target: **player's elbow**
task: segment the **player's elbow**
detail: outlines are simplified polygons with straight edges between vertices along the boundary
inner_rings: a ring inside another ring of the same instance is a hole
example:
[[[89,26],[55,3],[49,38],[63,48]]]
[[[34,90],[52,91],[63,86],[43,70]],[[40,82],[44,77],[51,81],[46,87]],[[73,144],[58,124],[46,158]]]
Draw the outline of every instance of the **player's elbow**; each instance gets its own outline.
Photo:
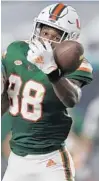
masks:
[[[75,95],[71,97],[71,99],[70,104],[71,102],[70,107],[74,107],[78,102],[79,104],[80,98],[81,100],[81,95],[82,95],[80,90],[80,88],[78,92],[75,93],[77,94],[73,94]]]
[[[81,89],[77,86],[76,90],[70,97],[69,101],[69,105],[68,106],[72,108],[73,107],[78,103],[79,103],[80,99],[81,99],[82,93]]]

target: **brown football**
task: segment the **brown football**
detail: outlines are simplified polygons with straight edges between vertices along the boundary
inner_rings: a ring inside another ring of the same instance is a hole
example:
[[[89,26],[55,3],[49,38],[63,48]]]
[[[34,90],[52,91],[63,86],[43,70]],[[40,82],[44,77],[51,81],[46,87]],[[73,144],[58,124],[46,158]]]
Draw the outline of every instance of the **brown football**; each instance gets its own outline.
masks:
[[[64,41],[61,43],[56,45],[56,48],[54,50],[54,57],[56,62],[58,66],[62,71],[63,73],[68,74],[72,73],[73,72],[79,67],[83,60],[84,49],[82,45],[79,43],[75,41],[69,40],[71,41],[67,40],[69,41]]]

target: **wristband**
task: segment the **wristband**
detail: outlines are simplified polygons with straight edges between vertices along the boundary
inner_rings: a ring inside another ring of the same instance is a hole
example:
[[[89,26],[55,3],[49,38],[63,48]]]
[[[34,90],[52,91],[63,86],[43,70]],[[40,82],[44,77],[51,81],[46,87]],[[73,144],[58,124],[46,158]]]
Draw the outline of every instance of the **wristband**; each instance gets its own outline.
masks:
[[[58,81],[60,79],[62,75],[60,69],[57,69],[55,70],[49,74],[47,75],[49,80],[53,83]]]

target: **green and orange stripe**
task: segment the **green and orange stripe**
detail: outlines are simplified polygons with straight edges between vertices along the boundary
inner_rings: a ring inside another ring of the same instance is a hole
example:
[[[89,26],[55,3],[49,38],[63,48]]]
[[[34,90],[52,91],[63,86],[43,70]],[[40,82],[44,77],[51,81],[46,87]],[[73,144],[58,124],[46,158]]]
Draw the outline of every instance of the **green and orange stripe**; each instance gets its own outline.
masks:
[[[64,9],[65,9],[66,5],[65,5],[61,3],[60,3],[56,5],[54,9],[53,9],[49,18],[54,19],[52,20],[57,20]]]
[[[62,148],[58,151],[60,152],[63,165],[64,169],[64,173],[65,175],[66,181],[73,181],[74,178],[73,177],[71,168],[69,155],[67,149],[66,151],[65,147],[60,147]]]

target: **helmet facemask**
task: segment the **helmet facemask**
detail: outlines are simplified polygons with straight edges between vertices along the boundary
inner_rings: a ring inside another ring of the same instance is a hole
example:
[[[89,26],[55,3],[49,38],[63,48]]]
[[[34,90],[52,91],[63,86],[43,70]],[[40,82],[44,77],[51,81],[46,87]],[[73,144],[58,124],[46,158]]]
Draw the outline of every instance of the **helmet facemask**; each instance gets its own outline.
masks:
[[[56,29],[56,31],[60,32],[61,36],[61,38],[59,42],[52,40],[51,39],[50,42],[59,43],[67,39],[68,39],[68,33],[62,30],[57,27],[52,25],[53,24],[49,24],[45,22],[41,22],[36,19],[35,18],[33,26],[33,30],[32,34],[31,41],[36,38],[39,39],[40,38],[46,40],[48,40],[49,42],[49,39],[44,38],[40,36],[40,32],[43,26],[50,27]]]

